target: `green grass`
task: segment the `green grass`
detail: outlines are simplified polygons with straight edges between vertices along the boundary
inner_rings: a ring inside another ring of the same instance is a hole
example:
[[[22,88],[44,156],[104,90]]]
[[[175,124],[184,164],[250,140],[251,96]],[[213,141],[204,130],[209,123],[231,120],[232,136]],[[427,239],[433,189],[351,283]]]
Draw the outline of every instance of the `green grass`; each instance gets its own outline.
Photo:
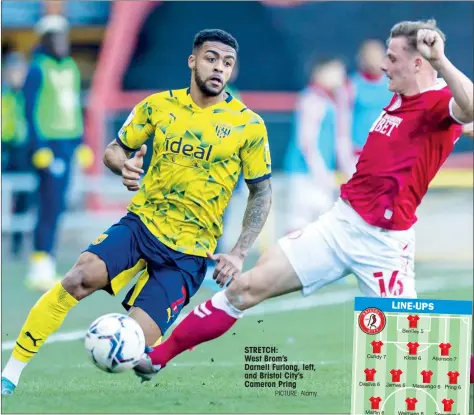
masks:
[[[243,318],[233,330],[217,341],[208,343],[180,356],[159,374],[155,381],[142,384],[130,373],[112,375],[101,372],[88,361],[82,341],[47,344],[28,366],[14,395],[2,400],[2,413],[349,413],[351,389],[353,302],[344,303]],[[244,350],[245,346],[277,346],[281,355],[287,355],[288,360],[315,364],[316,370],[303,372],[304,379],[298,381],[296,392],[307,391],[317,392],[317,397],[274,397],[274,389],[253,389],[244,387]],[[38,294],[26,291],[22,285],[23,265],[9,265],[3,271],[2,341],[14,340],[30,308],[38,298]],[[60,331],[84,329],[99,315],[113,311],[122,312],[119,299],[111,297],[104,293],[97,293],[72,310]],[[432,276],[445,274],[447,280],[466,281],[466,286],[429,293],[425,297],[445,299],[472,299],[472,272],[469,268],[428,266],[419,263],[417,278],[425,281]],[[347,285],[338,285],[314,294],[323,298],[355,287]],[[205,290],[196,297],[193,303],[211,295]],[[3,365],[9,356],[10,351],[3,351],[2,355]],[[293,295],[296,304],[300,297]],[[61,263],[67,267],[68,259]]]

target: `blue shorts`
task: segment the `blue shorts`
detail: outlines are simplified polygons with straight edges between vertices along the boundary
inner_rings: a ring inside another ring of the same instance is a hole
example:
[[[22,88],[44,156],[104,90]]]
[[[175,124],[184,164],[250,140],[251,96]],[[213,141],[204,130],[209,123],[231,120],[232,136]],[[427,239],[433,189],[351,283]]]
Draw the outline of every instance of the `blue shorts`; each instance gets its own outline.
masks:
[[[127,311],[133,306],[141,308],[157,323],[163,334],[174,322],[183,308],[200,287],[206,274],[207,266],[207,258],[177,252],[163,244],[150,232],[137,215],[129,213],[101,235],[85,250],[93,253],[103,260],[107,268],[109,283],[104,289],[114,296],[129,283],[139,272],[143,271],[132,289],[128,293],[122,303]]]

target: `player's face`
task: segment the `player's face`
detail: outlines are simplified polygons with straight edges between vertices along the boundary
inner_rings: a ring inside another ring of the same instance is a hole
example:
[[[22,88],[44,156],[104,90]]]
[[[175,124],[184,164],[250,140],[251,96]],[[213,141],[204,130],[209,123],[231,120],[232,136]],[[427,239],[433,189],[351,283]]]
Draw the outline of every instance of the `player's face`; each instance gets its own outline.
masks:
[[[409,52],[406,38],[402,37],[391,39],[384,59],[381,68],[386,74],[389,80],[389,90],[393,92],[402,94],[411,89],[416,84],[417,62],[418,57],[414,54]]]
[[[189,58],[189,65],[192,70],[195,81],[202,93],[207,96],[217,96],[223,91],[232,74],[236,59],[236,51],[231,47],[219,42],[205,42],[197,52]]]

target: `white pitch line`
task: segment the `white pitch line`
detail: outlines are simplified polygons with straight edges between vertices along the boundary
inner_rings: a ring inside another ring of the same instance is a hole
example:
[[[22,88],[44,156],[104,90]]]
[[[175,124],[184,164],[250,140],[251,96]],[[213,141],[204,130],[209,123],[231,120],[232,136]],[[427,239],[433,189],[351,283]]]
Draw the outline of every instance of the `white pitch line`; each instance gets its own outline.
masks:
[[[297,298],[289,298],[270,301],[259,305],[245,313],[245,315],[254,316],[258,316],[278,313],[336,305],[352,301],[354,297],[360,295],[360,291],[355,288],[350,290],[337,291],[329,293]],[[417,281],[417,290],[422,293],[435,292],[442,290],[471,286],[472,282],[469,278],[454,280],[450,279],[445,276],[438,276]],[[73,331],[53,334],[47,340],[45,344],[73,341],[83,339],[86,333],[85,329]],[[12,350],[15,344],[15,341],[2,342],[2,351]],[[180,322],[187,314],[180,317],[175,324]]]

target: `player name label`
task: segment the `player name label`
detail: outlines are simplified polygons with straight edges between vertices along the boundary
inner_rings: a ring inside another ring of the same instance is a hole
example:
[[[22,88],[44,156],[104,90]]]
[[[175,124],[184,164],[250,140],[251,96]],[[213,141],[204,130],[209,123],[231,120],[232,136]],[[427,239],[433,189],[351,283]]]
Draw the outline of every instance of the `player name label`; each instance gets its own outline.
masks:
[[[356,297],[355,302],[351,415],[373,414],[382,415],[461,415],[469,414],[469,374],[472,325],[472,301],[430,300],[419,299],[369,298]]]
[[[274,396],[283,397],[297,396],[310,397],[317,397],[317,391],[312,390],[302,387],[307,373],[316,371],[316,366],[312,363],[306,363],[290,361],[287,355],[281,354],[277,347],[251,346],[244,347],[244,387],[249,388],[272,390]]]

